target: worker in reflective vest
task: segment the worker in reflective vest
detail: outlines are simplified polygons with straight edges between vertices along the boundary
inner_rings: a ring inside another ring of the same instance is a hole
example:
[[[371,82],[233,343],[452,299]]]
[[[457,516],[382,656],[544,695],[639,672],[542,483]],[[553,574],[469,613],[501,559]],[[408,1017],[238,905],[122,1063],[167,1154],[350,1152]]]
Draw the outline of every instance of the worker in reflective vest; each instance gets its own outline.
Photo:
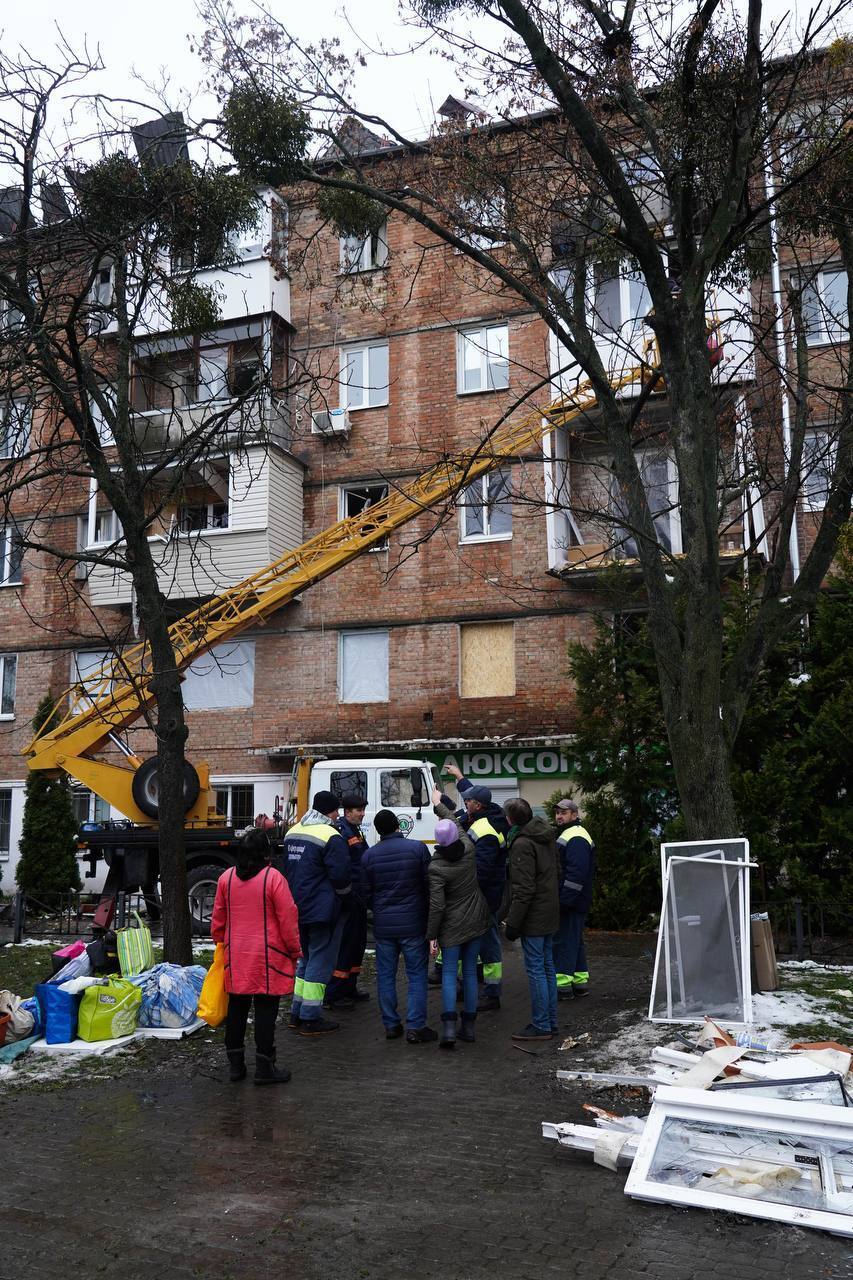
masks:
[[[361,885],[361,864],[363,855],[369,847],[362,826],[366,809],[365,796],[353,793],[341,797],[343,816],[336,819],[333,824],[341,834],[348,847],[351,868],[352,902],[345,924],[336,965],[326,991],[324,1004],[329,1008],[349,1009],[369,998],[369,993],[358,989],[357,983],[361,970],[367,942],[367,909],[363,901]]]
[[[313,797],[312,806],[286,834],[283,843],[286,876],[298,910],[302,954],[297,965],[289,1027],[303,1035],[314,1036],[337,1030],[339,1023],[323,1018],[322,1011],[326,988],[336,964],[352,893],[352,877],[349,851],[346,842],[333,824],[338,815],[339,802],[331,792],[321,791]]]
[[[586,996],[589,978],[587,957],[583,934],[585,921],[592,899],[592,886],[595,872],[596,852],[591,836],[579,822],[579,811],[575,802],[567,797],[559,802],[555,810],[560,877],[560,926],[554,942],[554,958],[557,975],[558,999]]]
[[[481,940],[479,957],[483,967],[483,987],[477,1011],[499,1010],[502,987],[502,949],[498,912],[506,890],[507,862],[506,838],[508,823],[503,810],[492,799],[491,791],[486,787],[471,783],[455,765],[448,765],[445,771],[456,779],[456,786],[464,808],[456,813],[457,824],[468,833],[475,847],[477,879],[492,916],[490,927]]]

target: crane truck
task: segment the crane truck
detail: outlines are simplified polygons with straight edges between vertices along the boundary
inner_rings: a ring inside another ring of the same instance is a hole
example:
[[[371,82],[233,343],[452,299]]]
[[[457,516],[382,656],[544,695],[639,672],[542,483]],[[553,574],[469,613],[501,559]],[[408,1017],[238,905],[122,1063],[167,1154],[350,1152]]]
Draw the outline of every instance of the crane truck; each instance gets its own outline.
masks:
[[[66,692],[57,703],[68,707],[61,721],[39,731],[23,751],[30,769],[67,773],[126,816],[123,821],[88,825],[81,832],[81,857],[91,873],[102,858],[110,869],[94,924],[105,928],[113,916],[115,893],[140,885],[151,903],[158,876],[158,765],[156,756],[142,761],[122,740],[121,733],[154,703],[148,647],[144,641],[121,652],[120,660],[108,661]],[[183,671],[208,650],[259,623],[314,584],[321,581],[436,504],[455,497],[476,478],[532,448],[541,447],[544,435],[595,408],[596,396],[590,383],[582,383],[571,393],[516,420],[503,420],[473,452],[445,456],[406,486],[390,490],[386,498],[354,516],[339,521],[238,584],[192,610],[169,626],[178,669]],[[365,786],[370,816],[380,807],[394,807],[404,828],[417,837],[426,836],[433,766],[419,759],[312,760],[307,754],[296,759],[289,798],[289,812],[278,815],[279,833],[307,807],[310,791],[327,788],[342,794],[340,774],[356,775]],[[194,927],[203,933],[216,878],[233,861],[238,833],[216,812],[208,765],[186,761],[184,785],[188,880]],[[615,390],[647,379],[651,366],[643,363],[612,383]],[[123,765],[97,758],[108,741],[121,750]],[[396,779],[383,790],[385,777]]]

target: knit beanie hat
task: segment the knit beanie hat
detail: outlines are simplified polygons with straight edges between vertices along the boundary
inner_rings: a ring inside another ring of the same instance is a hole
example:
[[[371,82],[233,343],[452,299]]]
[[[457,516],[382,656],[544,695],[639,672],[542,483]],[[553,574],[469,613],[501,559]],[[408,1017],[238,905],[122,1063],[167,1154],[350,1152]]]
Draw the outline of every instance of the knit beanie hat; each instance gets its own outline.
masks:
[[[386,809],[382,809],[377,812],[374,819],[374,827],[380,836],[387,836],[399,830],[399,822],[397,816],[393,811]]]
[[[437,846],[447,846],[455,842],[459,839],[459,831],[456,823],[450,819],[441,819],[436,823],[435,832],[435,842]]]
[[[334,794],[329,791],[319,791],[314,796],[312,802],[312,807],[320,813],[327,816],[334,812],[336,815],[340,807],[338,799]]]

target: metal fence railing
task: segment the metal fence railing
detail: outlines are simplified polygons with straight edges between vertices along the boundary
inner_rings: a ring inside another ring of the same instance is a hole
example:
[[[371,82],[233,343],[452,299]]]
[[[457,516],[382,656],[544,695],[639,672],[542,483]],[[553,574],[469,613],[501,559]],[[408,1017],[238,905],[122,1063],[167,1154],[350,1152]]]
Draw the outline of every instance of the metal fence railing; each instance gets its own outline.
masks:
[[[840,962],[853,958],[853,902],[839,901],[806,901],[795,897],[784,901],[753,902],[752,911],[766,911],[770,919],[777,955],[802,960],[808,959]]]
[[[93,916],[101,895],[73,891],[45,895],[42,899],[18,890],[7,903],[0,903],[0,942],[21,943],[27,935],[55,939],[91,934]],[[127,891],[116,894],[115,929],[126,926],[131,912],[136,909],[145,911],[145,901],[140,891]]]

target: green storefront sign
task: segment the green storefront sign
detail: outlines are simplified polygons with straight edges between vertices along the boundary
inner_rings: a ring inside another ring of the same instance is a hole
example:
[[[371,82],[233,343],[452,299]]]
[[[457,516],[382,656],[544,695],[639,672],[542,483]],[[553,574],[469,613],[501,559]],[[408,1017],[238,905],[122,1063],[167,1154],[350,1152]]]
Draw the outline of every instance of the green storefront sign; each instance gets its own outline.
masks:
[[[425,753],[425,758],[437,767],[441,775],[448,764],[456,765],[467,779],[492,778],[545,779],[571,778],[573,774],[573,763],[565,751],[558,748],[524,748],[504,750],[484,747],[450,752]]]

